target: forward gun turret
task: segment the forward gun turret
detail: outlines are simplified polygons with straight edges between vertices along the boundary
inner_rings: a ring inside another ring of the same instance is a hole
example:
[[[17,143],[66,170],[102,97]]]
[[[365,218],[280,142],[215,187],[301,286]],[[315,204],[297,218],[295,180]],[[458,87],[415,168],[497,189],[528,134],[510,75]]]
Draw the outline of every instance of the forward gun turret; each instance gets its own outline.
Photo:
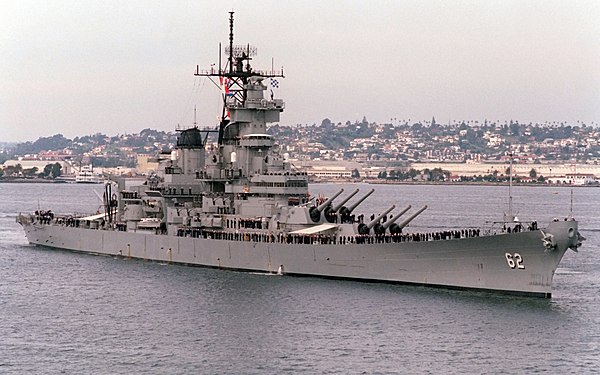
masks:
[[[375,191],[375,189],[371,189],[371,190],[356,202],[350,206],[348,207],[342,206],[339,211],[342,221],[342,222],[346,222],[350,221],[350,216],[353,210],[355,209],[367,198]]]
[[[341,194],[344,190],[343,188],[335,194],[329,198],[324,202],[318,206],[309,208],[309,214],[312,221],[316,223],[320,221],[321,217],[321,212],[332,203],[333,200]]]
[[[428,208],[427,204],[420,209],[405,220],[401,223],[399,224],[395,224],[395,223],[390,225],[389,228],[390,233],[394,234],[398,234],[401,233],[403,228],[407,226],[410,222],[420,214],[426,209]]]
[[[338,211],[339,210],[344,207],[344,204],[360,191],[357,188],[355,191],[345,198],[340,202],[334,205],[331,205],[325,208],[324,213],[325,218],[327,221],[332,223],[337,221],[337,215],[336,215]]]

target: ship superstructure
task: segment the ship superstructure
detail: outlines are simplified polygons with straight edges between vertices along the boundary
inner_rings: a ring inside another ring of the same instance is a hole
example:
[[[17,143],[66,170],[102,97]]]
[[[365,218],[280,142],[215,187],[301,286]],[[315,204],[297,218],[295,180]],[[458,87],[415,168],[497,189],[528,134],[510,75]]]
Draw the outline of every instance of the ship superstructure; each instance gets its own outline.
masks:
[[[231,12],[229,41],[224,68],[201,70],[197,66],[195,75],[209,79],[220,88],[223,101],[222,115],[217,127],[208,129],[195,126],[179,131],[176,149],[161,155],[158,171],[144,179],[118,177],[105,186],[103,213],[87,216],[56,215],[41,211],[16,218],[24,227],[29,243],[68,250],[220,268],[430,285],[458,288],[471,288],[550,297],[553,274],[565,252],[570,248],[576,250],[583,240],[577,230],[577,223],[572,217],[554,221],[542,230],[534,223],[510,222],[497,232],[469,229],[424,233],[406,232],[406,226],[428,207],[414,209],[409,205],[391,205],[385,211],[359,215],[357,209],[373,192],[340,191],[328,198],[309,195],[307,174],[294,167],[267,130],[268,123],[278,122],[285,103],[268,95],[266,81],[284,77],[283,71],[255,71],[250,63],[257,50],[250,45],[238,46],[233,44],[233,12]],[[207,141],[211,132],[217,133],[216,146],[210,146]]]

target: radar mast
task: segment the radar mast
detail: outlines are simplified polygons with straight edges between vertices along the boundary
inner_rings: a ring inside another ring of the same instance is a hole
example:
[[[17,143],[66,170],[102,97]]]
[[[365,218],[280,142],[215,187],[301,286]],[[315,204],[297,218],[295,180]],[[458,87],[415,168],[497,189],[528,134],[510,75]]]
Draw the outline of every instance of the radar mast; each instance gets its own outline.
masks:
[[[254,70],[249,62],[257,53],[256,47],[249,44],[243,45],[234,45],[234,13],[232,10],[229,14],[229,45],[224,49],[228,59],[224,69],[221,64],[221,48],[219,48],[219,64],[218,69],[201,70],[197,64],[196,69],[195,76],[207,77],[217,86],[221,89],[222,93],[223,108],[220,120],[218,143],[221,145],[228,141],[229,136],[225,131],[227,127],[237,121],[232,116],[232,111],[239,109],[251,108],[247,104],[248,98],[248,85],[251,84],[251,78],[260,83],[263,79],[280,77],[284,78],[283,67],[280,71],[270,70]],[[280,112],[284,108],[278,108]],[[234,135],[239,135],[235,131]]]

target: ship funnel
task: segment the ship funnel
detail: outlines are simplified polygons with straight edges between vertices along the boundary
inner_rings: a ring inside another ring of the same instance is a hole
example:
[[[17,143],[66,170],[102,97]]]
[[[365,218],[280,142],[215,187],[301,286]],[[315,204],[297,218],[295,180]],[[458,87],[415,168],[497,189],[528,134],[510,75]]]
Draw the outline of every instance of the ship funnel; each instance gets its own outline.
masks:
[[[413,206],[409,205],[399,213],[386,222],[387,223],[382,224],[383,229],[387,229],[389,227],[401,216],[409,210],[409,209]]]
[[[368,197],[375,191],[375,189],[371,189],[369,192],[352,205],[349,207],[347,207],[347,209],[346,213],[349,214]]]
[[[394,224],[390,225],[390,232],[394,234],[397,233],[401,233],[402,229],[407,226],[410,222],[420,214],[426,209],[428,208],[427,204],[420,209],[405,220],[402,223],[398,224]]]
[[[374,226],[385,216],[396,207],[393,204],[391,207],[386,210],[381,214],[368,223],[366,225],[367,228],[370,229]]]
[[[324,209],[330,205],[332,201],[344,191],[343,187],[342,189],[335,194],[324,202],[318,206],[314,207],[314,206],[309,209],[309,215],[312,221],[316,223],[320,221],[321,219],[321,213]]]
[[[333,206],[331,211],[333,212],[337,212],[343,205],[355,195],[359,192],[359,189],[357,189],[347,197],[337,204]]]

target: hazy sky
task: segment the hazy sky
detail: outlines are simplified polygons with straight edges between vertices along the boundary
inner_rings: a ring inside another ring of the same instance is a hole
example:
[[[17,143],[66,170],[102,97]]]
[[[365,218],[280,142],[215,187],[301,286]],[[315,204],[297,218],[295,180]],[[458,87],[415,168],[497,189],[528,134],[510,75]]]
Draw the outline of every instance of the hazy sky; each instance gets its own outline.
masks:
[[[218,43],[228,44],[228,11],[235,10],[236,45],[250,43],[259,49],[252,66],[257,69],[269,69],[273,57],[276,67],[284,66],[286,77],[274,95],[287,101],[281,124],[320,123],[325,116],[336,122],[366,118],[380,123],[392,119],[430,120],[433,115],[438,122],[466,119],[478,120],[561,121],[600,121],[600,1],[492,1],[164,1],[46,1],[0,0],[0,141],[25,141],[59,133],[71,137],[101,132],[109,135],[137,132],[147,127],[171,132],[178,125],[192,125],[194,104],[198,107],[198,124],[214,126],[219,110],[219,91],[207,80],[192,76],[197,63],[203,69],[218,61]]]

